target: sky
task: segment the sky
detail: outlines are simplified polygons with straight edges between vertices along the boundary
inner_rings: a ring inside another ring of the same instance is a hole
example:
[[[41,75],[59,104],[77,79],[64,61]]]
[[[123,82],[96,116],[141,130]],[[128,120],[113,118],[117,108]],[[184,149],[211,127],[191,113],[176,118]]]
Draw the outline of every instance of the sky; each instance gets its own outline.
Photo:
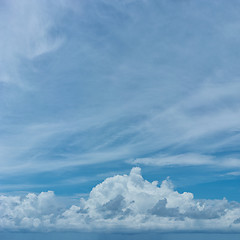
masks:
[[[91,239],[107,238],[104,234],[114,234],[115,239],[140,237],[142,239],[149,238],[148,234],[157,234],[155,238],[170,239],[179,233],[179,238],[192,238],[191,234],[212,234],[212,239],[220,239],[219,234],[231,234],[231,239],[239,238],[240,228],[240,69],[240,2],[236,0],[200,0],[196,1],[156,0],[30,0],[0,0],[0,235],[7,239],[7,234],[13,234],[9,239],[26,239],[22,234],[32,233],[37,239],[42,237],[43,232],[48,232],[49,240],[60,231],[68,232],[70,240],[77,234],[90,234]]]

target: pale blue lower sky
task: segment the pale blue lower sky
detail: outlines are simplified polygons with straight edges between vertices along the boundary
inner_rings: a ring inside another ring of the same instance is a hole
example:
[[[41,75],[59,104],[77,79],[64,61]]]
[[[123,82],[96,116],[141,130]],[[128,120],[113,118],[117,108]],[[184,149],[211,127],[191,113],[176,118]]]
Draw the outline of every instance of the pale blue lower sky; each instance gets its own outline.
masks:
[[[240,234],[227,234],[205,233],[167,233],[163,234],[159,233],[150,233],[128,234],[114,234],[106,233],[102,234],[96,233],[73,233],[67,232],[69,233],[0,233],[0,239],[3,240],[61,240],[69,240],[67,239],[76,240],[150,240],[148,239],[155,240],[204,240],[202,239],[209,240],[240,240]]]

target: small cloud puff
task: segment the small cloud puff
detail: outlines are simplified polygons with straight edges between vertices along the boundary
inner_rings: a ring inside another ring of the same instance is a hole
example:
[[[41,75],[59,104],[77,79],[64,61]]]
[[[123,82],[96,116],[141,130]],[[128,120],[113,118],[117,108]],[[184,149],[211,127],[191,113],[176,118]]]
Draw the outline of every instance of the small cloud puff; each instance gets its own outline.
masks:
[[[195,200],[193,194],[188,192],[180,193],[174,190],[173,186],[169,179],[163,181],[159,187],[156,181],[151,183],[143,179],[140,168],[133,168],[129,175],[118,175],[107,179],[93,188],[89,195],[88,199],[81,199],[78,205],[74,205],[69,208],[60,208],[58,201],[53,192],[46,192],[38,195],[34,194],[29,194],[23,198],[2,196],[0,198],[0,228],[5,229],[48,230],[81,230],[102,231],[107,230],[116,231],[138,231],[154,229],[160,231],[190,231],[194,230],[203,231],[240,231],[240,204],[235,202],[229,202],[225,199],[221,200]]]

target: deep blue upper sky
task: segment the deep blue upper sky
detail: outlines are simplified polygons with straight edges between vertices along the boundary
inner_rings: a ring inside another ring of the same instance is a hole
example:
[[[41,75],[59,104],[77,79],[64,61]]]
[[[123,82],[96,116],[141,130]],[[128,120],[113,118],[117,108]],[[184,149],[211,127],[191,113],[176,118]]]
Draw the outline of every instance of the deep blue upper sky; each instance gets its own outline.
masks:
[[[194,193],[194,198],[240,200],[240,72],[240,5],[240,1],[212,0],[189,1],[139,0],[108,1],[104,0],[32,1],[0,0],[0,183],[0,192],[11,195],[52,190],[59,196],[73,198],[87,195],[94,186],[108,177],[118,174],[128,174],[132,167],[139,166],[145,179],[162,181],[169,176],[176,188],[181,192],[188,191]]]

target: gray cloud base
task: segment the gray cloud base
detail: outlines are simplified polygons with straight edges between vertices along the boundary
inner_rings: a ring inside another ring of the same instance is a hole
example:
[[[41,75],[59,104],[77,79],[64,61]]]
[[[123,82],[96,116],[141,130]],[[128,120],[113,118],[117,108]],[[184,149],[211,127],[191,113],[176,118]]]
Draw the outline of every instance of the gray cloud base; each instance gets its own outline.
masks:
[[[0,196],[0,226],[1,230],[6,230],[47,231],[71,230],[88,231],[141,231],[146,230],[169,231],[215,231],[240,232],[240,203],[234,202],[230,202],[225,199],[221,200],[195,200],[193,194],[188,192],[180,193],[174,190],[172,183],[169,179],[164,180],[159,187],[157,181],[151,182],[143,179],[140,168],[136,167],[131,170],[130,175],[118,175],[106,179],[101,183],[94,187],[90,193],[88,199],[80,199],[79,203],[70,207],[63,207],[63,203],[56,197],[52,191],[44,192],[38,194],[30,193],[23,197],[17,196]]]

